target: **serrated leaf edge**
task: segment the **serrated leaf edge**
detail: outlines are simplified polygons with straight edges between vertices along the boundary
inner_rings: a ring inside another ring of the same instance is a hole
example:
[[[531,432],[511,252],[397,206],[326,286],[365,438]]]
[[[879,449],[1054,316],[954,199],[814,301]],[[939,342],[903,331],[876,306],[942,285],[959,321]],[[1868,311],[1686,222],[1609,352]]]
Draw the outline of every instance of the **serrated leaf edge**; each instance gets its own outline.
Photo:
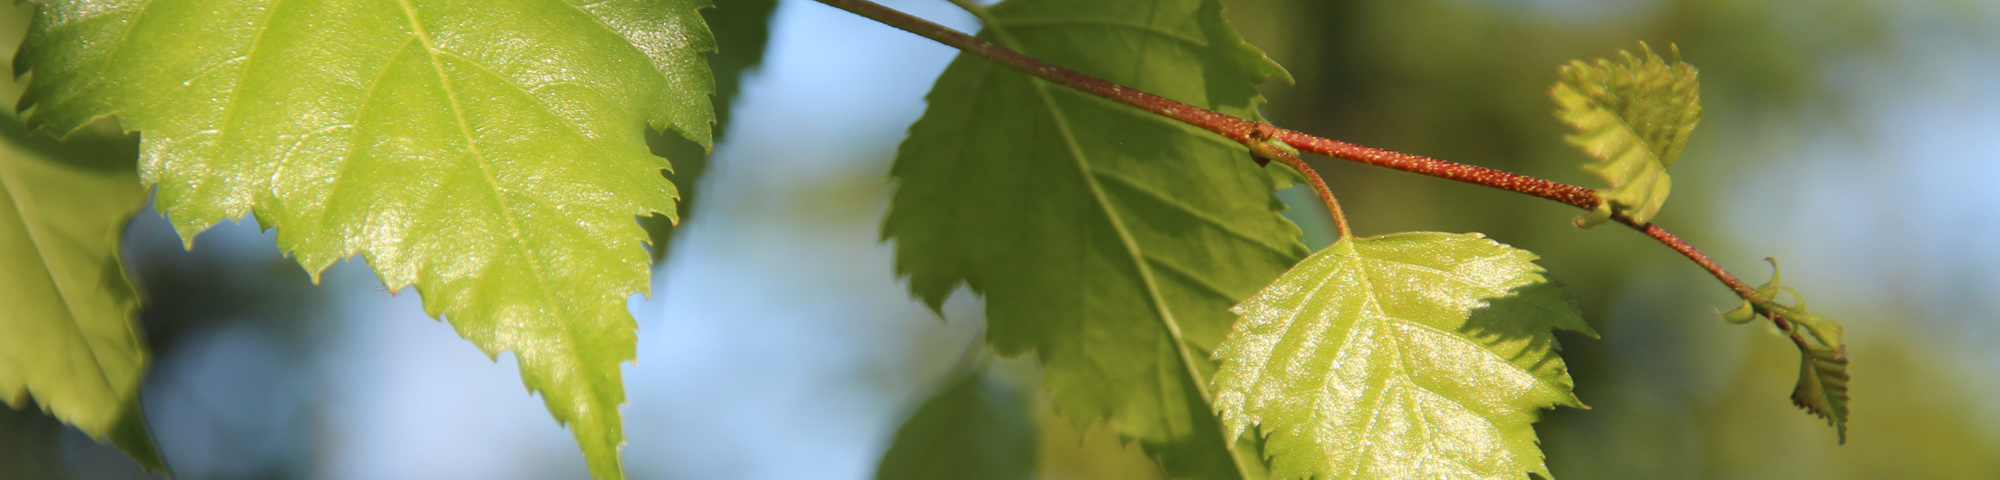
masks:
[[[1845,444],[1850,400],[1848,384],[1851,379],[1847,370],[1850,361],[1840,350],[1831,348],[1812,348],[1800,343],[1801,361],[1801,373],[1792,395],[1793,403],[1798,407],[1825,420],[1836,429],[1840,444]]]

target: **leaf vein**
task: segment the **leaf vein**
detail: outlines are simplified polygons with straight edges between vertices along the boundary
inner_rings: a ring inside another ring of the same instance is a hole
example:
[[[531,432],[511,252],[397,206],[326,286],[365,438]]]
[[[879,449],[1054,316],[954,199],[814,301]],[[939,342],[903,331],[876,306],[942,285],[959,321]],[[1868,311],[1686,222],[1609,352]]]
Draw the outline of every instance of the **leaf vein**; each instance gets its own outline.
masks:
[[[355,110],[355,120],[358,124],[374,104],[379,89],[400,58],[422,39],[419,35],[412,33],[397,50],[386,59],[365,90],[362,100]],[[339,164],[332,176],[325,199],[339,198],[350,183],[348,179],[348,170],[355,162],[356,152],[365,141],[359,135],[349,137],[348,151],[337,157]],[[313,212],[315,227],[325,227],[329,206],[323,205]],[[336,256],[343,257],[352,255],[357,250],[348,242],[344,241]],[[388,285],[391,289],[406,286],[406,285]],[[390,282],[389,275],[383,275],[385,282]],[[314,271],[312,276],[317,277],[319,272]]]
[[[243,64],[235,82],[227,87],[229,93],[224,101],[222,121],[217,134],[225,142],[233,131],[229,127],[235,123],[238,112],[236,108],[243,93],[241,89],[253,71],[257,53],[273,19],[285,0],[273,0],[265,9],[265,14],[244,54],[240,56],[218,64],[216,68],[241,59]],[[275,170],[282,171],[284,164],[280,163]]]
[[[494,193],[494,200],[508,226],[510,236],[515,243],[524,245],[523,230],[512,209],[505,205],[507,191],[500,183],[492,171],[487,158],[472,132],[453,82],[444,69],[439,49],[433,44],[410,0],[398,0],[406,14],[416,36],[422,43],[430,58],[430,63],[450,106],[467,149]],[[540,264],[530,261],[531,278],[535,283],[535,289],[546,303],[549,299],[550,292]]]
[[[1183,202],[1177,202],[1171,197],[1137,181],[1127,178],[1123,174],[1105,169],[1097,168],[1092,170],[1092,174],[1100,178],[1111,180],[1109,183],[1121,186],[1133,192],[1138,193],[1141,197],[1183,213],[1189,217],[1210,226],[1223,233],[1264,249],[1280,257],[1290,249],[1273,245],[1230,224],[1212,215],[1194,208]]]
[[[133,10],[131,22],[119,32],[119,36],[110,45],[110,49],[104,57],[103,62],[97,66],[97,73],[78,90],[86,90],[102,83],[111,77],[105,74],[114,63],[117,56],[129,42],[129,36],[145,18],[150,11],[150,7],[156,3],[152,0],[140,0],[138,6]],[[111,115],[116,114],[115,110],[104,115]],[[104,16],[111,16],[110,12]]]

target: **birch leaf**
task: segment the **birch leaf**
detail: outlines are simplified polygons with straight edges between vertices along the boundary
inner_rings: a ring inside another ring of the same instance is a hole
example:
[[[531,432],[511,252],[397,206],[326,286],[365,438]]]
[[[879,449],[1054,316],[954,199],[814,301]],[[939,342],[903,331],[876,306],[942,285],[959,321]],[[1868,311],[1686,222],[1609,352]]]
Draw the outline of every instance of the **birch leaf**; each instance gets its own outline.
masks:
[[[596,478],[623,478],[616,452],[623,440],[618,411],[624,400],[619,365],[634,357],[634,323],[626,308],[626,297],[649,290],[646,237],[635,216],[673,213],[676,193],[661,172],[669,163],[647,152],[646,129],[671,128],[707,148],[710,138],[712,78],[699,53],[713,46],[699,13],[706,0],[369,0],[326,2],[279,2],[264,0],[43,0],[15,67],[34,76],[22,103],[34,128],[61,135],[97,117],[112,116],[143,135],[138,170],[143,183],[158,186],[155,201],[186,241],[216,222],[253,213],[264,227],[276,228],[278,245],[315,276],[334,261],[360,254],[391,291],[414,285],[428,313],[444,318],[490,357],[513,351],[525,383],[574,434]]]
[[[130,138],[73,138],[68,143],[31,135],[13,117],[0,115],[0,400],[17,409],[32,403],[95,439],[117,446],[148,470],[166,471],[140,413],[140,389],[149,355],[136,320],[139,298],[127,277],[119,253],[124,226],[146,199],[130,161],[134,154]]]
[[[1254,428],[1266,438],[1265,451],[1281,478],[1354,479],[1451,478],[1520,479],[1532,472],[1550,478],[1532,426],[1541,409],[1561,405],[1581,408],[1552,331],[1559,328],[1594,336],[1564,291],[1532,261],[1538,257],[1477,235],[1424,232],[1341,240],[1304,261],[1234,310],[1242,317],[1216,354],[1223,364],[1216,377],[1218,411],[1235,436]]]
[[[897,244],[897,273],[908,277],[911,291],[936,309],[960,284],[984,296],[990,346],[1004,356],[1037,355],[1053,405],[1081,429],[1104,420],[1124,438],[1138,441],[1175,478],[1226,478],[1240,475],[1202,390],[1213,367],[1207,356],[1228,329],[1231,307],[1308,253],[1274,193],[1291,181],[1285,166],[1259,167],[1242,145],[1203,130],[1033,78],[974,56],[961,55],[948,66],[928,96],[930,105],[901,146],[892,173],[898,186],[882,231]],[[1262,100],[1254,85],[1283,72],[1228,27],[1216,0],[1012,0],[992,6],[984,37],[1017,46],[1024,53],[1110,81],[1240,117],[1254,118]]]
[[[1603,200],[1597,211],[1577,220],[1579,226],[1589,227],[1607,220],[1612,212],[1623,214],[1642,224],[1650,222],[1666,200],[1672,181],[1666,170],[1675,163],[1702,114],[1699,104],[1698,70],[1681,61],[1677,47],[1672,50],[1672,62],[1665,61],[1642,43],[1641,56],[1621,51],[1619,60],[1600,59],[1592,63],[1573,61],[1559,70],[1561,79],[1550,92],[1559,107],[1557,116],[1577,131],[1566,138],[1598,161],[1585,167],[1609,183],[1610,188],[1597,191]]]

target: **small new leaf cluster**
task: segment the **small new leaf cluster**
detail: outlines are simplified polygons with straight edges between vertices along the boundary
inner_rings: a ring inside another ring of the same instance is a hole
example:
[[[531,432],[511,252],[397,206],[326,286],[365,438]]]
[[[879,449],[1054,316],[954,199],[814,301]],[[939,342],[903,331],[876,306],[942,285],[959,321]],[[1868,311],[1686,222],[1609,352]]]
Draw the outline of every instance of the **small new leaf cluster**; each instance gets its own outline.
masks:
[[[1772,279],[1755,290],[1756,298],[1744,300],[1739,307],[1723,314],[1724,320],[1737,324],[1748,323],[1759,316],[1775,320],[1782,319],[1790,337],[1800,350],[1802,358],[1801,372],[1792,396],[1795,405],[1825,419],[1836,428],[1840,442],[1844,444],[1849,407],[1848,383],[1850,378],[1846,370],[1849,363],[1842,338],[1843,327],[1807,310],[1803,296],[1791,287],[1783,285],[1776,260],[1767,259],[1774,267]],[[1795,302],[1791,305],[1780,304],[1776,299],[1779,293],[1789,294]],[[1804,336],[1798,332],[1802,328],[1806,331]]]
[[[1618,62],[1603,58],[1589,64],[1578,60],[1560,68],[1561,81],[1552,88],[1551,95],[1559,105],[1558,116],[1578,131],[1566,139],[1599,160],[1584,167],[1612,184],[1610,188],[1597,191],[1600,201],[1593,211],[1575,220],[1578,226],[1588,228],[1620,215],[1638,225],[1650,223],[1668,196],[1672,181],[1665,170],[1674,164],[1701,115],[1697,69],[1681,61],[1678,47],[1670,47],[1672,61],[1661,58],[1642,42],[1639,56],[1621,50]],[[1841,326],[1807,310],[1802,295],[1781,284],[1775,270],[1772,279],[1723,318],[1732,323],[1745,324],[1762,315],[1784,328],[1801,350],[1804,364],[1793,398],[1796,405],[1827,419],[1836,427],[1844,444],[1847,409],[1847,373]],[[1779,293],[1789,293],[1796,303],[1784,306],[1775,300]],[[1811,341],[1796,331],[1803,326]]]
[[[1641,225],[1650,222],[1668,196],[1672,181],[1666,170],[1673,165],[1702,114],[1699,104],[1698,70],[1681,60],[1677,46],[1669,48],[1674,60],[1665,61],[1642,43],[1640,56],[1621,50],[1619,62],[1601,58],[1593,63],[1574,61],[1560,69],[1561,80],[1550,91],[1559,106],[1558,117],[1577,130],[1566,139],[1599,161],[1585,167],[1605,179],[1611,187],[1597,191],[1602,200],[1593,212],[1577,219],[1577,225],[1586,228],[1600,224],[1618,213]]]

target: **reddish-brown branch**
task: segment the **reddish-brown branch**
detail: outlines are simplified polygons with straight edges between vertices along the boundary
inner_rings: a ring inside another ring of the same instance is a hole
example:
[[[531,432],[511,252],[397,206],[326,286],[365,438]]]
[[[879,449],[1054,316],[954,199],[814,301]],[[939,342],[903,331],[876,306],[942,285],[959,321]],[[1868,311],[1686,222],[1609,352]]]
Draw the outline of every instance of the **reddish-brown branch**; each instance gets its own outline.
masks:
[[[1192,125],[1247,145],[1262,143],[1265,138],[1276,139],[1299,150],[1338,159],[1490,187],[1543,198],[1587,210],[1595,209],[1601,200],[1593,190],[1534,177],[1426,157],[1346,143],[1239,118],[1126,87],[1036,59],[1013,50],[866,0],[817,0],[824,3],[933,40],[1042,79]],[[1694,247],[1657,225],[1637,223],[1622,215],[1613,216],[1617,221],[1640,231],[1689,258],[1746,300],[1758,298],[1755,290]],[[1287,153],[1274,156],[1304,173],[1335,216],[1339,210],[1323,180],[1311,168]],[[1771,318],[1781,329],[1791,330],[1785,319]]]
[[[1533,195],[1586,209],[1596,208],[1598,196],[1589,189],[1502,171],[1347,143],[1280,128],[1228,115],[1130,88],[1045,62],[1010,49],[866,0],[818,0],[824,3],[939,42],[1042,79],[1202,128],[1241,143],[1252,143],[1261,128],[1270,131],[1267,135],[1300,150],[1330,157]]]
[[[1570,205],[1587,210],[1595,209],[1600,199],[1594,191],[1576,186],[1498,170],[1342,142],[1280,128],[1274,137],[1302,151],[1355,162],[1495,188],[1534,196]]]
[[[1756,289],[1732,274],[1695,247],[1655,224],[1638,224],[1623,216],[1619,215],[1614,217],[1620,222],[1644,233],[1687,257],[1717,278],[1743,299],[1750,300],[1757,298]],[[1782,330],[1791,331],[1789,322],[1773,313],[1769,318]]]

